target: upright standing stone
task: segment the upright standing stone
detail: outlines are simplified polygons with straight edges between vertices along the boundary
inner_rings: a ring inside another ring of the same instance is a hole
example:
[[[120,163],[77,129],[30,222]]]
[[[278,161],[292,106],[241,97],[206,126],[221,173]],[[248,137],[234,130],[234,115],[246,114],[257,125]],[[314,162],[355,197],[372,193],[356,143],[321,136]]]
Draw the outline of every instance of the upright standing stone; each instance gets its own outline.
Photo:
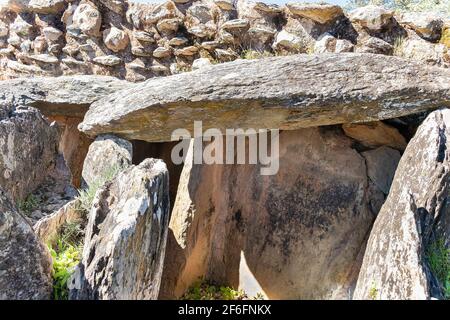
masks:
[[[106,176],[110,175],[114,172],[117,172],[124,168],[128,167],[132,162],[132,144],[128,141],[112,135],[100,135],[90,146],[83,165],[82,177],[84,181],[88,186],[97,183],[102,183]]]
[[[311,128],[294,131],[285,131],[280,134],[279,169],[277,174],[269,176],[260,175],[261,165],[205,165],[192,163],[192,148],[188,153],[180,180],[177,196],[171,218],[161,298],[180,297],[188,287],[200,278],[246,290],[256,282],[267,297],[274,299],[350,299],[362,257],[360,256],[376,214],[370,204],[372,198],[382,191],[370,189],[364,158],[351,148],[352,141],[338,129],[320,128]],[[250,270],[247,274],[239,270]]]
[[[450,241],[450,209],[448,204],[450,199],[450,152],[448,142],[450,138],[450,109],[432,112],[418,129],[415,136],[409,143],[401,159],[395,175],[389,195],[376,220],[371,232],[358,280],[354,298],[359,299],[428,299],[432,297],[440,297],[441,293],[428,266],[426,256],[427,248],[433,240],[443,238],[448,246]]]
[[[38,110],[31,108],[6,104],[2,106],[2,100],[0,103],[0,185],[14,202],[23,200],[43,182],[49,172],[55,167],[58,150],[58,143],[59,135],[57,127],[45,120]]]
[[[108,183],[98,191],[91,210],[86,231],[82,262],[75,274],[69,286],[71,290],[70,299],[103,299],[107,300],[138,299],[157,299],[159,291],[165,252],[170,210],[169,197],[169,178],[166,166],[161,160],[151,159],[146,159],[140,165],[131,167],[120,173],[112,182]]]
[[[9,200],[4,191],[0,189],[0,300],[11,299],[32,300],[50,299],[52,291],[52,263],[50,255],[47,249],[36,237],[31,226],[17,211]]]

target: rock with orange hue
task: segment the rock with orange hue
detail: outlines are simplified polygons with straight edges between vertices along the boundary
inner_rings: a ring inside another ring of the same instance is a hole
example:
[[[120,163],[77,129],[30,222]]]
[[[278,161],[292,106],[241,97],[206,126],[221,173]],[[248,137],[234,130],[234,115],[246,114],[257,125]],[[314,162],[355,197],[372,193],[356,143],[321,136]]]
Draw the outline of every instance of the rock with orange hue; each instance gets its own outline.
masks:
[[[405,139],[397,129],[380,121],[375,122],[361,123],[353,123],[343,124],[342,127],[346,135],[358,141],[365,146],[373,148],[375,147],[386,146],[399,150],[404,150],[407,144]]]

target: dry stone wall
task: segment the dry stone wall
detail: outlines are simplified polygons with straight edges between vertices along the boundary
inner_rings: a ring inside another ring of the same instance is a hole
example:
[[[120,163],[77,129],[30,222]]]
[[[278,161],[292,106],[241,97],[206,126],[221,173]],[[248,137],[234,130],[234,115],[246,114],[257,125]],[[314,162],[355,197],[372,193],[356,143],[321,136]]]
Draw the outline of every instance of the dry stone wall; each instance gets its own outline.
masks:
[[[11,0],[0,9],[0,78],[4,79],[27,76],[52,76],[82,74],[108,75],[131,81],[141,81],[152,77],[179,73],[211,64],[243,58],[251,59],[261,56],[301,53],[346,52],[365,52],[401,56],[447,67],[450,61],[448,36],[450,23],[448,18],[432,14],[409,14],[397,15],[383,8],[368,6],[346,14],[340,6],[321,4],[289,4],[284,7],[246,0],[229,0],[169,1],[157,4],[140,4],[119,0],[61,0],[55,1]]]

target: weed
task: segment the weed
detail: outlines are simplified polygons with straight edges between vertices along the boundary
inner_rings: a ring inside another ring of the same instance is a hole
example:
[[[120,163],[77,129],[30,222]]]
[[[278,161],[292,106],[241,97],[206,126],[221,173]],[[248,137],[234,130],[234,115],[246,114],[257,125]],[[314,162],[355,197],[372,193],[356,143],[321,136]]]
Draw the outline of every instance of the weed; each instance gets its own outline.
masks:
[[[64,300],[68,299],[68,291],[67,282],[72,274],[81,257],[82,247],[82,242],[84,233],[82,229],[81,222],[76,221],[76,222],[67,223],[62,226],[61,231],[54,247],[48,246],[53,260],[53,298],[56,300]]]
[[[192,70],[192,66],[186,65],[177,65],[177,68],[176,68],[179,73],[191,72]]]
[[[446,247],[444,239],[438,239],[430,244],[427,250],[426,255],[427,260],[429,264],[431,270],[443,287],[444,293],[447,299],[450,299],[450,249]]]
[[[93,201],[98,190],[101,187],[107,182],[112,180],[118,173],[122,168],[117,165],[111,167],[104,171],[102,175],[96,180],[89,185],[87,189],[82,189],[78,190],[77,204],[75,209],[83,213],[87,214],[90,210],[92,206]]]
[[[79,195],[78,195],[75,209],[80,212],[87,214],[90,210],[97,191],[98,189],[101,185],[96,183],[92,183],[87,189],[82,189],[78,190]]]
[[[257,293],[253,298],[253,300],[265,300],[265,298],[263,294],[261,293]]]
[[[270,57],[274,56],[274,54],[268,51],[261,51],[248,49],[241,52],[241,58],[244,59],[249,60],[258,59],[266,57]]]
[[[402,57],[404,54],[405,38],[403,37],[398,37],[394,40],[394,44],[393,47],[394,47],[393,51],[393,55],[396,56]]]
[[[369,290],[369,299],[372,300],[377,300],[378,296],[378,290],[376,286],[375,282],[372,282],[372,284]]]
[[[314,43],[310,42],[306,44],[306,54],[311,55],[313,55],[315,52],[315,47]]]
[[[243,290],[234,290],[233,288],[224,286],[221,286],[219,289],[220,295],[222,296],[222,300],[242,300],[247,297]]]
[[[184,300],[243,300],[248,299],[247,294],[242,290],[236,290],[230,287],[226,286],[218,286],[218,285],[206,282],[203,280],[199,280],[191,286],[185,294],[181,299]],[[264,296],[260,293],[259,293],[252,299],[257,300],[263,300]]]
[[[64,300],[68,298],[68,293],[67,282],[73,272],[75,267],[79,262],[82,250],[82,242],[84,234],[82,221],[74,221],[63,225],[57,238],[55,247],[48,246],[53,260],[53,296],[55,300]],[[114,178],[121,168],[118,166],[113,166],[103,172],[99,179],[89,185],[87,189],[83,190],[79,190],[79,195],[77,201],[76,209],[86,214],[90,211],[97,190],[107,182]]]
[[[58,239],[63,245],[68,246],[72,245],[75,246],[80,246],[82,243],[84,236],[84,230],[81,219],[77,221],[74,221],[65,223],[61,228],[59,239]]]
[[[444,288],[444,294],[446,299],[449,300],[450,300],[450,276],[449,276],[446,281]]]
[[[66,244],[59,240],[56,249],[49,247],[50,252],[53,260],[53,298],[56,300],[68,300],[68,290],[67,283],[74,270],[80,259],[81,253],[80,247]]]
[[[23,201],[19,201],[17,205],[17,206],[20,211],[28,214],[32,212],[39,204],[39,199],[35,196],[32,194],[28,195]]]
[[[48,246],[53,260],[53,298],[56,300],[66,300],[68,297],[68,293],[67,282],[73,272],[75,267],[79,262],[81,257],[83,236],[85,235],[80,221],[74,221],[63,225],[56,241],[56,245],[54,247]]]

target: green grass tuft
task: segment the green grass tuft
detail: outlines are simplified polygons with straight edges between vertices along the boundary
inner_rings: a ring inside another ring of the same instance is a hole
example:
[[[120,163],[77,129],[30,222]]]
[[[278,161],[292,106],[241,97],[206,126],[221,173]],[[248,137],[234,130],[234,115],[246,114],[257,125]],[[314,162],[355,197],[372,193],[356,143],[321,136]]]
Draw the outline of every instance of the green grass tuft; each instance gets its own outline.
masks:
[[[226,286],[221,286],[206,282],[203,280],[199,280],[191,286],[181,299],[182,300],[248,300],[247,294],[242,290],[236,290],[230,287]],[[257,300],[262,300],[264,299],[263,295],[259,293],[252,299]]]
[[[259,59],[266,57],[271,57],[275,56],[274,54],[268,51],[263,51],[247,49],[242,51],[241,56],[242,59],[250,60]]]
[[[119,166],[112,166],[106,170],[103,174],[86,189],[82,189],[78,190],[79,196],[78,194],[77,201],[76,210],[85,214],[89,213],[92,206],[93,201],[98,190],[101,187],[107,182],[112,180],[119,172],[122,168]]]
[[[32,194],[28,195],[23,201],[19,201],[17,204],[18,209],[22,212],[29,214],[30,213],[35,209],[36,209],[39,204],[39,199],[35,196]]]
[[[450,249],[446,247],[444,239],[438,239],[430,244],[427,250],[426,255],[429,265],[431,270],[442,286],[446,299],[450,299]]]
[[[369,290],[369,299],[372,300],[377,300],[378,298],[378,290],[376,286],[375,282],[372,282],[372,284]]]

